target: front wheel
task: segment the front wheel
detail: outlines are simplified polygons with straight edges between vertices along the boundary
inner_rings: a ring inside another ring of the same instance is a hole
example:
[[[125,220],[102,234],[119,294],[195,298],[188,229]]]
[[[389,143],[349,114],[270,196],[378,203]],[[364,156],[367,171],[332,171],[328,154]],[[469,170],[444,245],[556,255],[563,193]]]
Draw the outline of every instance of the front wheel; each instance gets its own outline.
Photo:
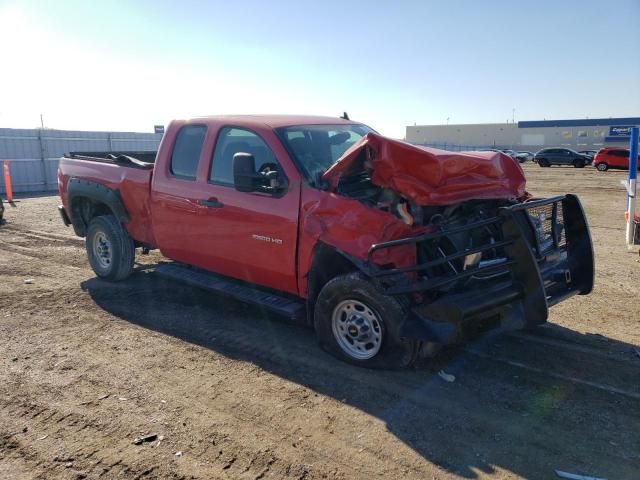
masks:
[[[585,162],[586,161],[577,159],[575,160],[574,161],[574,168],[582,168],[585,166]]]
[[[85,240],[85,244],[90,265],[98,277],[111,281],[120,281],[132,274],[135,254],[135,246],[133,240],[119,222],[112,214],[94,217],[89,224]]]
[[[596,169],[599,171],[603,172],[607,170],[608,170],[608,164],[604,163],[599,163],[597,164],[596,165]]]
[[[318,296],[314,312],[314,324],[316,335],[322,347],[334,356],[353,364],[369,368],[402,368],[411,365],[418,356],[419,342],[402,340],[400,331],[407,314],[406,308],[400,300],[380,293],[373,286],[362,274],[356,272],[335,277],[325,285]]]

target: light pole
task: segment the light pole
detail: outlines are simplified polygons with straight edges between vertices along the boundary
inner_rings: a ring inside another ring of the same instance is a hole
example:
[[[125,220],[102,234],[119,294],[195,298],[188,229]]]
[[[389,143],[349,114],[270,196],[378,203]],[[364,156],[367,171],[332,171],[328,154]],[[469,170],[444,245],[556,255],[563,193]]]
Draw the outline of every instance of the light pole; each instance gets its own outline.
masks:
[[[627,210],[625,215],[626,221],[626,239],[627,247],[631,250],[634,246],[634,240],[636,227],[635,218],[636,195],[637,182],[639,127],[632,127],[630,134],[629,174],[627,184]]]

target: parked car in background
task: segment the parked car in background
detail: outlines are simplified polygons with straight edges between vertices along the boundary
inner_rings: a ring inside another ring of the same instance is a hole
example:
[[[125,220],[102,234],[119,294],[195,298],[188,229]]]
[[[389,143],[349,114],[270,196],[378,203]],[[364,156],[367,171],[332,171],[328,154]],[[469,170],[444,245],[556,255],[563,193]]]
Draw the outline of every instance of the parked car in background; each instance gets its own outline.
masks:
[[[577,152],[579,153],[586,156],[591,158],[592,160],[598,151],[596,150],[582,150]]]
[[[603,148],[597,152],[593,160],[593,165],[600,171],[605,171],[609,169],[629,169],[629,155],[630,153],[628,149],[620,148]],[[640,168],[640,161],[639,162],[639,170]],[[640,154],[638,159],[640,160]]]
[[[515,151],[510,149],[506,149],[488,148],[483,148],[477,151],[487,151],[503,153],[510,156],[512,158],[516,159],[516,155],[517,155]]]
[[[532,161],[534,158],[534,153],[529,151],[518,151],[515,158],[521,163],[523,163],[527,161]]]
[[[576,168],[582,168],[586,165],[591,163],[591,158],[568,148],[558,148],[546,148],[537,152],[534,157],[540,167],[549,167],[552,165],[572,165]]]
[[[514,150],[508,149],[501,149],[497,151],[499,151],[508,155],[515,159],[516,159],[517,154]]]

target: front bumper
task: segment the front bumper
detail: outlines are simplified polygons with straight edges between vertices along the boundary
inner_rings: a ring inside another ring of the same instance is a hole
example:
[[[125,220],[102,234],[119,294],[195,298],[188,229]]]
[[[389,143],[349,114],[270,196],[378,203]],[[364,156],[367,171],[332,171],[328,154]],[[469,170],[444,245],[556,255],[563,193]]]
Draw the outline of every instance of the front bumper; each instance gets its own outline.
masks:
[[[425,241],[435,241],[440,237],[466,229],[483,228],[491,224],[499,225],[503,236],[499,242],[456,252],[414,267],[385,270],[371,267],[370,275],[381,292],[392,295],[439,292],[435,297],[412,308],[410,316],[405,320],[402,335],[407,338],[418,339],[446,344],[455,342],[468,327],[488,319],[499,319],[504,328],[519,329],[546,323],[549,307],[576,294],[586,295],[592,291],[594,279],[594,260],[592,244],[584,212],[577,195],[566,195],[542,200],[532,201],[501,208],[498,216],[448,231],[441,231],[375,245],[370,249],[370,259],[376,250]],[[419,273],[433,266],[498,247],[504,250],[505,260],[501,263],[458,272],[441,277],[429,278]],[[479,273],[497,278],[469,288],[445,290],[448,285],[459,284]]]

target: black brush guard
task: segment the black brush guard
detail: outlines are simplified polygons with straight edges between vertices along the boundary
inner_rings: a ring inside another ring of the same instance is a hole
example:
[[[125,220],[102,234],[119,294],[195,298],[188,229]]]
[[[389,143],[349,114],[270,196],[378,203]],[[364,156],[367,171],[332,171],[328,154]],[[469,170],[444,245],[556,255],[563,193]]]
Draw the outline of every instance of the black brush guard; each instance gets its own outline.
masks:
[[[575,294],[586,295],[592,291],[594,279],[594,261],[592,243],[584,211],[577,196],[569,195],[531,201],[500,208],[497,216],[463,226],[377,244],[370,247],[366,271],[380,292],[389,295],[402,295],[422,293],[433,298],[411,308],[411,314],[404,322],[402,331],[404,337],[448,344],[456,341],[465,328],[488,319],[499,319],[504,328],[516,329],[539,325],[547,320],[549,307]],[[460,251],[443,253],[442,257],[409,267],[385,269],[375,266],[372,260],[375,251],[424,242],[436,242],[446,236],[488,227],[500,228],[503,237],[499,241]],[[501,261],[460,270],[451,268],[442,276],[426,275],[427,271],[466,258],[470,255],[497,250],[504,253]],[[446,290],[453,285],[459,285],[472,278],[485,278],[470,288]]]

